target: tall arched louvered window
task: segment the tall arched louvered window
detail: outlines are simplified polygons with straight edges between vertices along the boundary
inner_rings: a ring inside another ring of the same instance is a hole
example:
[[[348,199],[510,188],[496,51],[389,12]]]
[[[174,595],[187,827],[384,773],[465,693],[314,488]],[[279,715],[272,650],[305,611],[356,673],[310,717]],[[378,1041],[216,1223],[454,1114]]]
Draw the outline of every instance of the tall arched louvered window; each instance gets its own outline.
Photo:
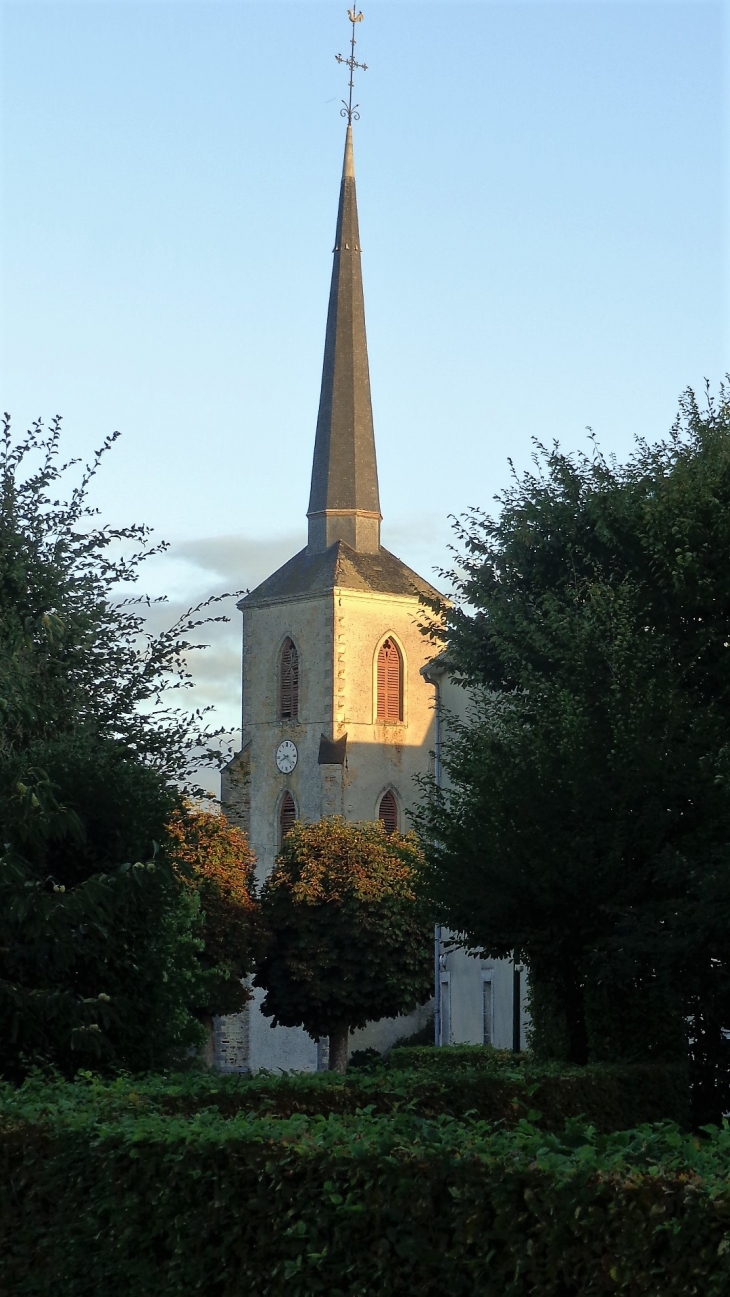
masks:
[[[379,650],[377,664],[377,719],[382,720],[398,721],[403,719],[403,675],[402,658],[396,642],[388,637]]]
[[[281,720],[296,721],[298,717],[299,687],[299,657],[296,647],[291,639],[287,637],[281,650],[280,665],[279,700],[279,715]]]
[[[388,834],[393,833],[398,827],[398,812],[397,803],[394,794],[390,791],[386,791],[380,800],[379,809],[379,818],[383,823],[385,829]]]
[[[281,844],[293,825],[296,819],[296,807],[291,792],[285,792],[281,802],[279,814],[279,839]]]

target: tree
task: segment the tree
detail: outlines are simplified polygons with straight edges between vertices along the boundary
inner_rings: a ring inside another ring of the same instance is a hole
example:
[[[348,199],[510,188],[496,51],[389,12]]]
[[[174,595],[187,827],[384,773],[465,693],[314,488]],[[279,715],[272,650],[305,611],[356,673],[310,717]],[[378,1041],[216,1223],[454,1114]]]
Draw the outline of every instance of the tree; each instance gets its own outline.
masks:
[[[167,830],[167,853],[179,877],[199,898],[202,921],[201,935],[203,946],[200,956],[202,966],[214,981],[209,988],[214,1000],[201,1008],[202,1015],[208,1020],[214,1013],[233,1013],[239,1011],[250,998],[250,991],[242,981],[252,970],[258,932],[258,910],[255,891],[255,857],[242,830],[230,824],[223,814],[197,808],[189,804],[174,813]]]
[[[329,1036],[331,1070],[346,1070],[348,1032],[371,1021],[412,1011],[432,993],[432,927],[414,889],[424,860],[414,834],[386,833],[381,822],[353,824],[335,816],[309,826],[297,821],[285,838],[273,870],[263,885],[261,896],[262,922],[268,943],[253,982],[267,991],[261,1010],[277,1025],[303,1026],[314,1039]]]
[[[625,466],[600,456],[569,456],[537,446],[535,471],[514,478],[496,520],[474,511],[459,528],[463,551],[454,607],[445,609],[450,658],[475,692],[472,721],[455,732],[444,758],[452,788],[427,798],[420,826],[428,845],[432,890],[446,922],[493,956],[515,952],[531,966],[538,1047],[565,1031],[567,1054],[578,1063],[593,1055],[663,1056],[691,1046],[697,1082],[717,1112],[718,1079],[729,1063],[722,1024],[730,1024],[730,967],[726,953],[730,908],[730,638],[730,400],[725,390],[702,411],[691,391],[686,393],[670,436],[653,447],[641,441]]]
[[[146,601],[118,598],[117,589],[137,580],[141,561],[165,547],[153,545],[147,527],[99,528],[87,500],[90,483],[115,434],[67,489],[75,464],[59,462],[60,419],[46,433],[39,422],[24,438],[14,442],[7,417],[0,447],[0,844],[0,1010],[1,1068],[6,1075],[18,1075],[33,1060],[51,1061],[68,1071],[89,1060],[137,1069],[184,1056],[202,1034],[191,1010],[207,998],[199,957],[199,901],[175,875],[160,850],[171,816],[214,739],[203,716],[171,705],[169,699],[190,684],[188,655],[196,646],[188,637],[205,619],[195,611],[158,637],[148,633],[144,619]]]

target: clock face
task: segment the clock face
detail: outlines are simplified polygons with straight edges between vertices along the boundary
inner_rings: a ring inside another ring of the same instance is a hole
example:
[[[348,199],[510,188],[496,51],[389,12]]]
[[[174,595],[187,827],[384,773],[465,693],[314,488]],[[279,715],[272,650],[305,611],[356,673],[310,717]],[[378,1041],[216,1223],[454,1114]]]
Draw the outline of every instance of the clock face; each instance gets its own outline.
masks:
[[[281,773],[288,774],[292,772],[297,765],[298,755],[296,745],[290,740],[284,740],[279,745],[276,752],[276,764],[278,769]]]

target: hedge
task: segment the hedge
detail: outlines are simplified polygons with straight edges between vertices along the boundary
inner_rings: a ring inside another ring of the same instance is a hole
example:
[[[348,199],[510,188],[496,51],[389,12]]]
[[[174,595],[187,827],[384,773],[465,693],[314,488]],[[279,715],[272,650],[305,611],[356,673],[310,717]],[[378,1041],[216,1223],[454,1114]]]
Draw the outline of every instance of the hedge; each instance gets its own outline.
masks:
[[[163,1076],[106,1083],[78,1081],[74,1087],[61,1088],[67,1102],[124,1111],[129,1093],[136,1105],[170,1115],[189,1116],[202,1108],[213,1107],[226,1117],[243,1111],[286,1117],[299,1113],[308,1115],[353,1114],[366,1108],[381,1115],[406,1110],[425,1117],[474,1115],[482,1119],[513,1125],[524,1116],[548,1129],[562,1129],[566,1119],[581,1118],[603,1132],[625,1129],[647,1122],[670,1120],[689,1126],[687,1071],[662,1065],[636,1065],[559,1069],[523,1069],[516,1072],[478,1068],[457,1071],[452,1075],[383,1069],[368,1073],[268,1076],[221,1076],[216,1073]],[[54,1090],[40,1089],[52,1105]]]
[[[535,1065],[529,1052],[515,1052],[511,1050],[497,1049],[488,1045],[455,1045],[438,1047],[432,1046],[396,1046],[390,1052],[388,1058],[389,1064],[396,1069],[424,1070],[453,1073],[458,1070],[470,1070],[476,1067],[492,1070],[496,1068],[514,1071]]]
[[[132,1297],[251,1297],[412,1297],[447,1292],[454,1297],[583,1297],[622,1293],[631,1297],[725,1297],[730,1289],[730,1197],[727,1180],[730,1129],[710,1130],[699,1140],[668,1124],[605,1136],[570,1122],[562,1134],[542,1132],[524,1121],[511,1131],[475,1121],[427,1120],[411,1114],[272,1118],[241,1112],[229,1120],[210,1107],[186,1119],[136,1108],[129,1090],[126,1113],[107,1114],[58,1094],[54,1104],[38,1094],[6,1096],[0,1136],[0,1291],[19,1297],[95,1297],[105,1292]]]
[[[602,1132],[625,1129],[648,1122],[671,1120],[684,1127],[689,1126],[687,1078],[684,1069],[650,1065],[508,1072],[478,1069],[460,1071],[451,1076],[380,1070],[372,1073],[266,1076],[223,1076],[213,1073],[154,1076],[105,1082],[82,1074],[75,1083],[52,1086],[29,1083],[21,1090],[28,1112],[31,1104],[39,1115],[59,1110],[103,1114],[110,1120],[133,1111],[185,1117],[210,1107],[226,1118],[242,1112],[282,1117],[304,1114],[310,1116],[353,1115],[362,1110],[384,1115],[407,1111],[430,1119],[445,1115],[460,1118],[471,1116],[512,1127],[523,1117],[551,1131],[562,1129],[566,1120],[580,1118]]]

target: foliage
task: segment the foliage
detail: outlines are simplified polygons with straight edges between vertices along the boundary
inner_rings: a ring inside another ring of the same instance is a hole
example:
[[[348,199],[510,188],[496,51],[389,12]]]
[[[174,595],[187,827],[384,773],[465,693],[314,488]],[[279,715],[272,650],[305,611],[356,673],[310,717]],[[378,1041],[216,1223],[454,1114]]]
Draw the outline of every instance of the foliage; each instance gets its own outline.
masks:
[[[724,1297],[730,1283],[730,1201],[727,1183],[730,1129],[708,1129],[701,1138],[684,1135],[670,1123],[605,1135],[575,1121],[552,1133],[523,1120],[509,1130],[478,1120],[425,1120],[411,1112],[282,1118],[238,1111],[232,1119],[207,1106],[187,1116],[163,1113],[127,1082],[104,1088],[93,1084],[51,1088],[34,1083],[4,1095],[0,1115],[0,1288],[23,1297],[54,1291],[81,1297],[108,1290],[144,1297],[205,1293],[207,1297],[277,1296],[392,1297],[448,1291],[458,1297],[556,1297],[602,1297],[606,1294]],[[344,1090],[343,1078],[309,1078]],[[207,1078],[187,1078],[180,1085],[210,1084]],[[116,1107],[104,1101],[109,1089],[117,1091]]]
[[[285,838],[274,869],[263,885],[261,896],[262,921],[268,942],[253,983],[266,989],[262,1010],[277,1023],[289,1026],[303,1025],[312,1037],[330,1036],[330,1066],[342,1067],[348,1029],[363,1027],[367,1022],[408,1012],[428,998],[432,983],[432,942],[428,916],[413,892],[423,861],[415,835],[387,834],[381,822],[353,824],[335,816],[312,825],[297,822]]]
[[[202,966],[215,977],[209,988],[214,997],[208,1013],[233,1013],[239,1011],[250,997],[250,990],[241,982],[252,970],[258,932],[255,886],[255,857],[242,830],[228,823],[223,814],[196,808],[189,804],[174,813],[167,827],[166,852],[177,874],[199,896],[202,919]]]
[[[0,1029],[3,1073],[17,1076],[35,1056],[71,1071],[88,1056],[130,1067],[154,1065],[192,1045],[200,1034],[189,1008],[206,994],[197,959],[197,905],[158,854],[168,820],[181,799],[177,781],[190,780],[195,763],[214,740],[203,717],[169,704],[170,692],[189,686],[190,633],[205,622],[195,610],[158,637],[146,631],[143,599],[123,598],[117,591],[137,580],[140,562],[165,547],[152,545],[147,527],[99,527],[87,499],[91,481],[115,434],[73,483],[74,462],[60,463],[60,420],[46,433],[39,423],[23,438],[14,442],[7,419],[0,447],[0,844]]]
[[[652,447],[641,441],[627,464],[537,447],[535,472],[515,477],[496,520],[475,512],[461,526],[462,553],[455,607],[445,609],[452,666],[474,690],[473,714],[464,726],[454,720],[443,760],[452,789],[428,800],[420,828],[429,845],[432,891],[449,926],[495,957],[515,953],[528,961],[534,989],[535,1048],[560,1055],[562,1033],[569,1057],[678,1057],[692,1040],[696,1095],[705,1087],[699,1110],[717,1113],[727,1106],[728,1046],[720,1028],[730,1022],[730,976],[726,937],[730,915],[730,640],[730,393],[703,410],[688,392],[669,438]]]
[[[94,1112],[108,1121],[134,1111],[190,1117],[202,1109],[213,1109],[229,1118],[245,1112],[286,1117],[299,1113],[311,1116],[354,1115],[360,1111],[384,1114],[406,1111],[435,1120],[446,1114],[457,1118],[476,1117],[511,1127],[526,1118],[548,1130],[562,1130],[566,1120],[580,1118],[603,1132],[628,1128],[649,1121],[672,1120],[688,1128],[688,1094],[686,1068],[659,1064],[592,1065],[582,1069],[553,1064],[508,1067],[504,1062],[488,1065],[464,1058],[453,1072],[420,1059],[412,1069],[401,1056],[394,1068],[372,1059],[363,1069],[350,1067],[346,1075],[336,1072],[275,1075],[264,1074],[223,1076],[208,1071],[124,1077],[105,1082],[89,1073],[80,1074],[74,1083],[52,1085],[41,1077],[24,1085],[25,1101],[36,1103],[38,1111]]]
[[[383,1057],[379,1051],[371,1046],[363,1049],[353,1051],[349,1056],[348,1061],[348,1068],[351,1072],[353,1069],[368,1072],[381,1068],[383,1064]]]
[[[165,632],[150,634],[144,616],[148,598],[117,598],[116,590],[137,582],[142,561],[167,549],[166,544],[152,544],[150,528],[140,525],[118,528],[93,525],[97,511],[87,503],[89,487],[101,461],[119,435],[110,435],[64,501],[56,499],[76,461],[58,463],[61,438],[60,418],[45,433],[40,422],[23,438],[14,442],[6,415],[0,449],[0,613],[0,751],[5,761],[27,751],[30,744],[84,726],[137,754],[171,781],[189,782],[199,764],[201,748],[208,750],[215,735],[206,729],[203,714],[171,705],[169,691],[191,687],[188,655],[198,646],[187,637],[212,619],[192,610]],[[29,790],[25,809],[32,809]]]
[[[394,1068],[425,1069],[452,1074],[456,1071],[477,1069],[506,1070],[512,1073],[522,1072],[527,1066],[543,1068],[547,1066],[527,1052],[498,1049],[490,1045],[462,1044],[435,1048],[430,1046],[414,1047],[395,1047],[390,1051],[389,1062]]]

